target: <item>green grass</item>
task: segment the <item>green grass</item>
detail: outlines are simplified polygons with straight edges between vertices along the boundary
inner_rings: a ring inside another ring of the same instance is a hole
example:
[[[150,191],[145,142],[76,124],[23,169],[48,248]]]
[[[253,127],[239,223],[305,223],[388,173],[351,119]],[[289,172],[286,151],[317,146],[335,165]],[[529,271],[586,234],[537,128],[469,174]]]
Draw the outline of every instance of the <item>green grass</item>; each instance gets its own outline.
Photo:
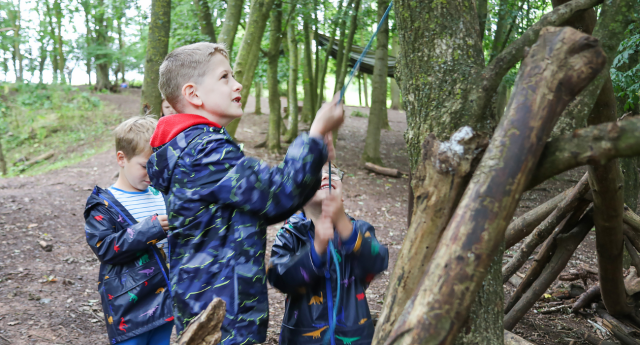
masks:
[[[113,142],[111,131],[122,119],[120,115],[94,95],[70,86],[25,84],[21,85],[5,84],[0,89],[3,93],[0,97],[0,132],[2,147],[7,167],[7,177],[22,175],[34,175],[73,164],[109,148]],[[54,150],[55,156],[49,160],[27,167],[20,160],[31,159]]]

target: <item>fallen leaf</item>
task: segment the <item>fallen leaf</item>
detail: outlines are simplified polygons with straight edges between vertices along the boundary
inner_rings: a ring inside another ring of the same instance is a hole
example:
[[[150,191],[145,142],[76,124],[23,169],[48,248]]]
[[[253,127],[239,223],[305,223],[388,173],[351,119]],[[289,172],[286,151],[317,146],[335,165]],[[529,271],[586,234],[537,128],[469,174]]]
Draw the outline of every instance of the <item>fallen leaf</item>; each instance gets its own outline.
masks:
[[[16,321],[14,322],[9,322],[8,324],[9,326],[13,326],[21,323],[20,321]]]
[[[29,224],[28,227],[28,229],[30,229],[38,226],[38,224],[34,223],[33,224]]]

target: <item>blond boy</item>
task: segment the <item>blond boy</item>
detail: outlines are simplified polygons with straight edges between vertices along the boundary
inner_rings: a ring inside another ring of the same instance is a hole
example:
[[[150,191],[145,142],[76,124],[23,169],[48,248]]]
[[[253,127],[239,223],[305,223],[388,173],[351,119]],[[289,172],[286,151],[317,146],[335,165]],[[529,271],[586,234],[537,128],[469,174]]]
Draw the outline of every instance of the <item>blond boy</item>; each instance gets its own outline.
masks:
[[[169,218],[169,243],[171,250],[171,280],[177,331],[181,333],[192,320],[196,319],[216,296],[226,301],[226,316],[222,325],[222,344],[251,344],[265,342],[268,323],[268,305],[264,257],[266,246],[266,226],[288,218],[312,197],[320,184],[320,173],[329,153],[324,137],[343,122],[343,109],[336,101],[328,103],[318,112],[309,134],[302,134],[290,146],[284,161],[276,167],[270,167],[260,160],[245,156],[241,148],[226,131],[225,126],[243,114],[240,93],[243,87],[234,78],[226,50],[222,44],[197,43],[179,48],[168,54],[160,69],[159,90],[178,113],[161,119],[151,141],[154,152],[147,167],[153,185],[166,195]]]

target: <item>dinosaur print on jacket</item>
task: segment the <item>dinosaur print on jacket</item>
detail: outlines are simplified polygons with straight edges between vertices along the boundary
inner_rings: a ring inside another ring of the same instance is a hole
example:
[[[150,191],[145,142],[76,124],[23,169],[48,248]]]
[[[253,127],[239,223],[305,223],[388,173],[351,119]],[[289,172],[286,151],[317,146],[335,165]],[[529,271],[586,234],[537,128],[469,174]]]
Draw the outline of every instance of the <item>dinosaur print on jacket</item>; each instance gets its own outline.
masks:
[[[356,341],[361,338],[359,337],[355,337],[351,338],[341,337],[337,335],[335,337],[342,341],[344,345],[351,345],[353,341]]]
[[[129,228],[127,228],[127,233],[129,237],[130,240],[134,240],[133,239],[135,235],[135,233],[133,229]]]
[[[150,261],[149,260],[148,254],[143,254],[145,255],[142,255],[138,261],[138,265],[142,265]]]
[[[303,277],[306,282],[309,283],[310,281],[309,277],[306,271],[301,267],[300,270]]]
[[[160,306],[155,306],[155,307],[140,315],[140,317],[145,316],[153,316],[153,314],[159,307]]]
[[[108,321],[109,324],[113,324],[113,317],[111,316],[109,316]]]
[[[161,287],[157,289],[155,293],[157,294],[165,291],[166,290],[162,287]]]
[[[327,326],[325,326],[315,331],[304,334],[302,335],[305,336],[310,336],[314,337],[311,339],[319,339],[321,336],[321,332],[327,328],[329,327]]]
[[[313,296],[310,301],[309,304],[309,305],[316,304],[320,305],[323,304],[323,296],[321,291],[320,296]]]
[[[126,330],[125,328],[129,326],[127,325],[126,325],[124,321],[125,321],[124,318],[121,318],[121,321],[119,327],[120,330],[125,332],[126,334]]]
[[[134,303],[137,302],[138,298],[137,296],[129,291],[127,292],[130,297],[130,300],[128,301],[133,301]]]
[[[147,277],[154,272],[154,267],[151,267],[151,268],[143,270],[138,271],[141,273],[145,273],[147,276]]]
[[[117,254],[120,249],[120,247],[114,243],[113,249]]]
[[[99,221],[101,221],[105,218],[104,217],[103,215],[97,215],[99,216],[94,216],[95,219]]]
[[[366,318],[364,318],[359,321],[359,325],[361,325],[365,323],[368,319]]]

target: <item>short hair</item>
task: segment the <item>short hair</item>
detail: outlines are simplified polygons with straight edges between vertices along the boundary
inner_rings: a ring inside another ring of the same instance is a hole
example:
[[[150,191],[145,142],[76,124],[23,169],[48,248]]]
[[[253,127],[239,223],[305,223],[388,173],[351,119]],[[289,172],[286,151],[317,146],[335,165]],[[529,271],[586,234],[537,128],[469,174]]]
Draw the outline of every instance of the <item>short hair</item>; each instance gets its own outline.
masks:
[[[168,54],[161,65],[159,71],[159,80],[158,87],[161,93],[173,108],[178,110],[183,86],[190,82],[198,82],[204,76],[208,70],[208,64],[213,56],[217,53],[222,54],[225,58],[229,59],[229,55],[224,43],[218,43],[200,42],[177,48]]]
[[[147,115],[145,116],[135,116],[125,121],[116,127],[113,132],[115,136],[116,152],[122,151],[127,159],[130,159],[146,151],[151,149],[150,140],[155,130],[157,123],[157,121],[154,116]]]

